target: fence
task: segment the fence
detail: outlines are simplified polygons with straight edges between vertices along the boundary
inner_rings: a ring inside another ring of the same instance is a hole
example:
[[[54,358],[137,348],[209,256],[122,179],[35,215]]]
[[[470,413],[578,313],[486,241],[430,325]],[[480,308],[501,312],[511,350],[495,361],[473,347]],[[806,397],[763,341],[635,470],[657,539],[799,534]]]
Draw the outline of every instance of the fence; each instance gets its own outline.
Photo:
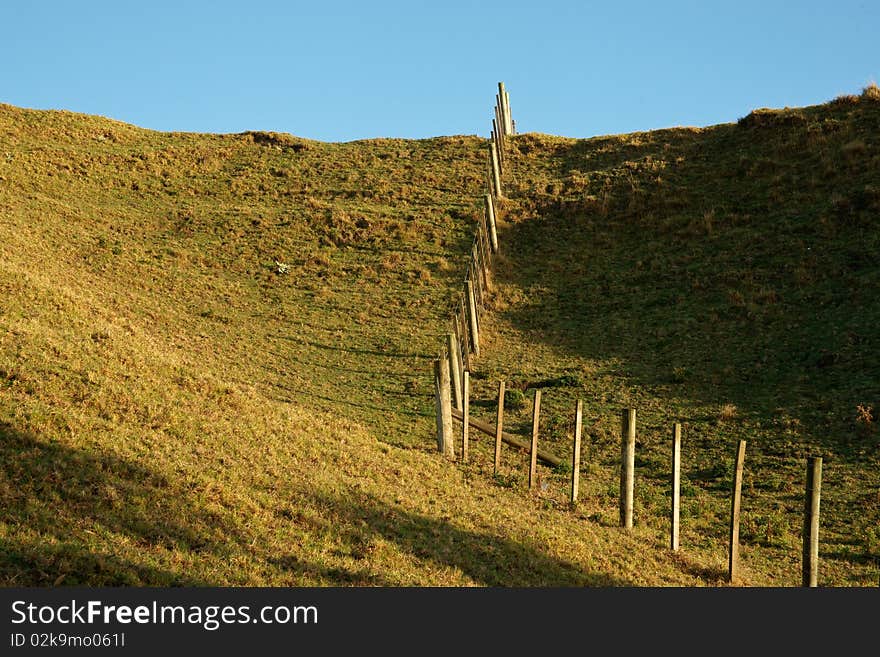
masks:
[[[449,322],[449,329],[442,349],[434,364],[438,451],[451,460],[456,458],[453,419],[461,425],[460,462],[467,462],[471,428],[494,438],[494,473],[498,475],[501,458],[501,444],[505,443],[529,454],[528,489],[535,488],[538,461],[555,468],[566,460],[539,447],[541,390],[535,389],[530,440],[525,441],[503,430],[506,383],[499,380],[495,426],[470,416],[470,374],[480,353],[481,314],[486,310],[485,300],[492,288],[492,262],[499,249],[497,229],[497,200],[503,197],[502,188],[505,169],[507,140],[513,136],[515,124],[511,118],[509,96],[502,81],[498,86],[487,159],[487,192],[484,196],[484,212],[479,220],[461,293]],[[814,456],[808,462],[805,491],[802,568],[802,584],[806,587],[817,587],[819,517],[822,459]],[[635,475],[636,409],[622,409],[621,424],[619,523],[622,529],[631,530],[633,526]],[[733,584],[739,580],[739,535],[743,472],[745,464],[746,441],[740,440],[734,458],[729,531],[727,580]],[[669,547],[672,552],[680,551],[680,517],[681,423],[675,422],[671,431],[671,500],[669,516]],[[578,399],[575,410],[571,463],[570,504],[577,503],[581,465],[582,401]]]
[[[480,355],[481,316],[486,307],[486,299],[492,288],[492,261],[499,248],[496,220],[497,212],[497,199],[502,198],[501,182],[503,174],[505,140],[513,134],[514,123],[510,113],[509,96],[501,82],[498,89],[492,122],[493,128],[488,145],[489,154],[487,163],[488,191],[483,198],[484,211],[480,217],[470,251],[468,265],[458,300],[454,305],[441,351],[434,363],[438,451],[451,458],[455,457],[452,423],[454,405],[456,418],[460,421],[467,392],[463,383],[472,369],[473,359]],[[462,442],[462,451],[466,450],[468,440],[465,429]],[[511,436],[504,436],[499,433],[501,440],[512,440]],[[470,421],[463,426],[467,427],[474,422]]]

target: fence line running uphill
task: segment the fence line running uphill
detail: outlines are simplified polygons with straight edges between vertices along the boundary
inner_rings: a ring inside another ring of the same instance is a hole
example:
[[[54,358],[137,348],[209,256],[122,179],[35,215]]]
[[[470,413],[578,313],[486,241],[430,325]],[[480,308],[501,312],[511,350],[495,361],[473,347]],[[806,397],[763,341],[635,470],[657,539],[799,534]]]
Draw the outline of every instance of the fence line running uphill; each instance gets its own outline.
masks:
[[[461,421],[462,401],[465,396],[464,373],[472,371],[473,361],[480,353],[481,315],[486,311],[488,294],[492,291],[492,261],[499,248],[497,225],[497,199],[501,198],[505,140],[513,134],[514,122],[510,113],[509,95],[500,81],[492,123],[493,128],[488,143],[489,150],[487,192],[483,196],[484,211],[479,218],[470,250],[467,268],[457,302],[453,305],[446,335],[439,354],[434,362],[437,438],[438,451],[450,458],[455,458],[452,422],[454,405],[457,419]],[[519,446],[519,441],[508,435],[503,439]],[[472,420],[464,428],[465,433],[474,425]]]
[[[461,290],[450,315],[449,328],[434,367],[438,451],[451,460],[455,458],[453,419],[461,424],[461,462],[467,462],[470,429],[474,429],[495,438],[494,471],[498,475],[502,442],[529,453],[529,490],[536,485],[536,464],[538,460],[552,467],[563,465],[564,459],[538,446],[541,390],[536,390],[533,409],[531,440],[527,441],[503,431],[505,381],[499,381],[496,426],[469,416],[470,374],[480,353],[481,314],[486,310],[487,297],[492,289],[492,262],[499,249],[497,226],[497,200],[503,197],[502,187],[506,162],[505,141],[514,134],[515,124],[510,113],[509,96],[502,81],[498,86],[487,159],[487,191],[483,198],[484,210],[478,221]],[[817,587],[819,513],[822,459],[814,456],[808,462],[805,495],[802,565],[802,586]],[[635,479],[634,452],[636,429],[636,409],[622,409],[619,516],[621,528],[626,531],[633,528],[633,504]],[[733,463],[734,480],[729,521],[728,582],[736,583],[739,572],[739,533],[745,442],[740,440]],[[680,510],[681,424],[676,421],[672,426],[670,475],[671,501],[669,513],[669,548],[672,553],[680,551]],[[582,402],[579,398],[576,404],[571,462],[571,487],[569,500],[572,505],[577,503],[580,473]]]

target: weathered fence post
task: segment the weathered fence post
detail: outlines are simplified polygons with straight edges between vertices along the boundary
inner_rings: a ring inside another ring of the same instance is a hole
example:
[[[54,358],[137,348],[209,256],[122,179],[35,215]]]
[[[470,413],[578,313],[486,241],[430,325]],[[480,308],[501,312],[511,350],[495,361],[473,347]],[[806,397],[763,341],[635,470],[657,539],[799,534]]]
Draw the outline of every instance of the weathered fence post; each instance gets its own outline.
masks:
[[[453,328],[456,344],[456,354],[458,359],[459,373],[464,371],[469,368],[465,360],[465,354],[467,350],[467,345],[462,333],[458,312],[457,311],[453,313]]]
[[[494,457],[494,474],[498,475],[500,464],[502,437],[502,430],[504,410],[505,384],[503,380],[499,382],[498,397],[498,404],[496,418],[496,427]]]
[[[486,214],[488,221],[489,234],[492,248],[493,251],[497,253],[499,249],[498,244],[495,210],[493,198],[491,194],[487,194],[483,197],[485,198]]]
[[[672,551],[677,551],[679,547],[680,513],[680,468],[681,456],[680,452],[681,446],[681,423],[673,423],[672,450],[672,492],[671,515],[671,534],[670,547]]]
[[[444,354],[438,361],[440,369],[438,374],[439,388],[440,418],[440,424],[438,436],[438,449],[446,456],[450,458],[454,457],[452,413],[448,354]]]
[[[541,396],[541,390],[536,388],[534,400],[532,427],[532,432],[530,450],[530,460],[528,486],[531,491],[536,482],[536,472],[539,420]]]
[[[443,403],[444,435],[444,455],[451,459],[455,457],[454,438],[454,429],[452,417],[451,366],[450,362],[451,356],[447,353],[444,357],[443,368],[441,372],[441,381],[443,385],[443,393],[441,399]]]
[[[481,216],[479,220],[478,231],[487,268],[487,272],[489,275],[491,285],[491,266],[494,254],[488,234],[487,221],[485,217]]]
[[[481,225],[477,229],[476,241],[480,258],[484,283],[487,294],[492,290],[491,269],[489,265],[489,254],[482,230]]]
[[[440,389],[440,360],[435,358],[433,365],[433,370],[435,398],[436,439],[437,438],[438,451],[442,452],[442,407]]]
[[[578,498],[581,449],[582,413],[582,400],[578,399],[576,404],[572,462],[571,493],[570,500],[571,504],[575,504]]]
[[[486,227],[486,220],[484,216],[479,216],[477,223],[477,238],[479,239],[484,258],[485,263],[488,268],[491,264],[492,252],[490,243],[489,242]]]
[[[496,104],[498,115],[500,122],[500,133],[503,141],[509,136],[508,123],[505,104],[504,92],[502,90],[496,97],[497,102]]]
[[[449,367],[450,371],[452,395],[456,409],[462,411],[462,396],[460,366],[459,362],[457,344],[454,334],[450,332],[447,335],[447,346]]]
[[[484,309],[482,289],[480,278],[476,264],[473,264],[473,258],[472,260],[472,264],[467,274],[467,280],[471,281],[473,285],[473,293],[476,311],[475,315],[478,331],[481,329],[482,323],[482,310]]]
[[[479,347],[479,334],[475,294],[472,280],[468,279],[466,282],[466,290],[469,313],[471,344],[471,349],[475,356],[479,356],[480,352]]]
[[[477,270],[477,266],[475,260],[474,246],[472,243],[472,249],[470,255],[470,259],[466,274],[466,281],[471,281],[473,284],[474,299],[477,310],[482,309],[481,292],[481,281]],[[477,317],[477,326],[480,327],[480,319],[478,314]]]
[[[469,371],[464,369],[462,383],[463,387],[462,392],[463,396],[462,419],[463,417],[462,426],[461,460],[465,463],[468,461],[469,443],[469,402],[470,392]]]
[[[484,298],[485,296],[485,280],[482,267],[479,261],[479,253],[477,247],[477,241],[475,236],[472,246],[471,259],[471,267],[469,273],[469,277],[474,283],[475,301],[479,312],[485,308]],[[481,324],[481,315],[477,314],[477,319],[478,329]]]
[[[460,324],[461,335],[464,348],[462,352],[463,369],[471,370],[471,365],[470,354],[472,350],[471,342],[469,332],[469,325],[468,321],[464,295],[460,293],[459,298],[459,308],[458,312]]]
[[[502,109],[505,121],[505,135],[514,135],[513,127],[513,123],[510,109],[509,96],[508,92],[506,90],[503,82],[499,82],[498,86]]]
[[[497,127],[496,135],[498,142],[498,152],[503,175],[505,163],[505,150],[504,150],[506,135],[504,123],[505,122],[502,116],[503,112],[500,105],[496,105],[495,112]]]
[[[732,584],[738,576],[740,515],[741,505],[741,494],[744,458],[746,445],[746,440],[740,440],[737,448],[735,466],[731,508],[729,557],[728,572],[728,581]]]
[[[817,587],[818,577],[818,545],[822,467],[822,457],[811,457],[808,462],[806,482],[803,536],[803,560],[802,583],[803,587]]]
[[[475,301],[480,308],[482,304],[481,298],[483,287],[483,282],[481,270],[478,259],[476,239],[474,239],[471,246],[469,266],[467,278],[475,282]]]
[[[496,105],[495,112],[496,117],[492,122],[493,128],[493,133],[492,135],[499,161],[499,167],[503,175],[504,163],[504,151],[503,147],[504,141],[504,135],[500,126],[499,113],[497,106]]]
[[[434,360],[434,376],[435,398],[436,426],[437,433],[436,434],[438,451],[444,453],[444,431],[445,433],[443,410],[441,371],[442,367],[442,361],[439,357]]]
[[[443,418],[443,440],[442,449],[443,455],[451,458],[455,458],[455,446],[453,445],[452,416],[452,397],[451,384],[449,376],[449,355],[444,353],[440,363],[440,407]]]
[[[472,245],[472,259],[474,272],[477,280],[477,286],[478,298],[477,300],[481,307],[484,307],[484,296],[488,290],[488,280],[485,267],[482,259],[482,255],[478,236],[476,236]]]
[[[498,158],[495,145],[491,140],[489,144],[493,180],[495,196],[499,197],[503,197],[501,185],[500,172]]]
[[[636,417],[636,409],[624,409],[622,413],[621,463],[620,484],[620,526],[626,529],[631,529],[633,525],[634,479],[634,462],[636,427],[635,423]]]

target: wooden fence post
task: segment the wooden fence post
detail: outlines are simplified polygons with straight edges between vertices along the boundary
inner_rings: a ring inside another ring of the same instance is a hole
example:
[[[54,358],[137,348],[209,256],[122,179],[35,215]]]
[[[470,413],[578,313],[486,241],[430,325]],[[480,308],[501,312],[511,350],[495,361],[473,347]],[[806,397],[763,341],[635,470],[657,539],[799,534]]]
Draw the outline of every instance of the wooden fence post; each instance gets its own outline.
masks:
[[[743,473],[743,469],[746,441],[740,440],[737,448],[734,475],[731,509],[730,532],[730,541],[728,571],[728,581],[732,583],[738,578],[740,513],[741,507],[741,493]]]
[[[504,148],[503,150],[504,136],[500,125],[499,112],[496,105],[495,112],[495,119],[492,120],[494,141],[499,162],[499,167],[503,175],[504,163]]]
[[[472,245],[471,256],[467,274],[467,279],[474,282],[474,291],[475,303],[478,309],[483,309],[482,296],[482,278],[476,256],[475,241]],[[480,324],[480,319],[478,314],[477,319],[478,329]]]
[[[495,251],[492,246],[491,239],[489,235],[488,222],[485,216],[480,216],[480,228],[484,245],[484,249],[487,256],[487,261],[490,266],[493,264]]]
[[[479,356],[479,332],[477,318],[476,301],[474,293],[474,288],[472,280],[466,280],[466,287],[469,311],[471,343],[471,348],[475,356]]]
[[[495,193],[495,196],[499,197],[503,197],[501,185],[500,172],[497,152],[493,142],[489,142],[490,155],[491,161],[493,181]]]
[[[441,371],[442,362],[440,358],[434,359],[434,376],[435,398],[436,434],[438,451],[443,453],[443,434],[444,430],[443,421],[443,414],[441,376]]]
[[[537,449],[538,440],[539,420],[541,396],[541,390],[539,387],[535,392],[533,411],[532,428],[532,432],[530,450],[529,478],[528,483],[530,491],[537,482],[536,477]]]
[[[479,253],[483,279],[486,292],[490,292],[492,288],[491,271],[489,264],[489,256],[481,226],[478,226],[476,238],[477,249]]]
[[[462,383],[463,387],[462,430],[461,459],[465,464],[468,460],[469,440],[469,404],[470,390],[469,371],[464,369]]]
[[[459,294],[459,317],[461,330],[461,334],[464,348],[462,354],[463,363],[464,365],[462,369],[471,369],[470,354],[472,350],[471,342],[469,332],[469,326],[468,322],[464,294]]]
[[[457,346],[456,351],[458,357],[459,371],[462,372],[469,369],[465,359],[466,357],[467,345],[463,334],[458,311],[453,312],[453,329]]]
[[[504,121],[502,117],[502,111],[499,105],[496,103],[495,110],[495,116],[496,134],[499,159],[503,173],[505,162],[505,154],[504,149],[506,134],[505,135]]]
[[[499,91],[496,95],[496,108],[499,113],[501,117],[501,122],[503,122],[505,134],[507,131],[507,119],[505,111],[504,100],[504,87],[502,82],[499,82],[498,87]]]
[[[673,423],[672,450],[672,493],[671,516],[671,534],[670,547],[672,551],[678,551],[679,547],[680,515],[680,473],[681,423]]]
[[[472,284],[474,300],[476,312],[475,316],[478,330],[481,328],[481,311],[483,307],[481,296],[481,287],[479,277],[477,273],[477,268],[473,260],[473,251],[471,252],[471,258],[466,275],[466,281],[470,281]]]
[[[636,416],[636,409],[624,409],[622,413],[621,463],[620,484],[620,526],[626,529],[631,529],[633,525],[634,479],[634,461],[636,428],[635,424]]]
[[[499,82],[498,85],[499,91],[498,95],[500,99],[503,114],[505,121],[505,132],[508,136],[513,134],[512,121],[509,102],[509,95],[506,90],[503,82]]]
[[[500,465],[502,434],[503,417],[504,413],[505,381],[499,381],[498,400],[498,404],[496,418],[495,448],[494,453],[494,474],[497,475],[499,471]]]
[[[439,374],[440,402],[440,432],[438,436],[439,443],[438,446],[441,452],[446,456],[450,458],[454,457],[452,413],[448,354],[444,354],[439,360],[440,368]]]
[[[817,587],[818,579],[818,547],[819,521],[822,469],[822,457],[812,457],[808,460],[805,497],[805,504],[803,534],[803,557],[802,586],[807,587]]]
[[[582,415],[582,400],[578,399],[576,404],[572,464],[571,493],[570,500],[571,504],[575,504],[578,498],[581,449]]]
[[[493,129],[490,134],[492,154],[490,154],[490,159],[493,153],[497,158],[497,164],[499,172],[499,176],[502,175],[503,169],[503,165],[500,154],[499,145],[499,136],[497,130]],[[495,125],[495,121],[493,120],[493,128]]]
[[[461,373],[458,352],[458,345],[454,333],[447,333],[447,346],[449,357],[449,361],[451,381],[451,386],[453,393],[453,397],[456,409],[462,411],[462,400]]]
[[[485,199],[486,213],[492,250],[497,253],[499,249],[498,244],[495,210],[493,198],[491,194],[484,194]]]
[[[480,231],[482,235],[483,247],[487,257],[487,262],[489,266],[489,273],[491,279],[492,270],[492,266],[494,263],[497,249],[492,246],[492,244],[487,221],[484,216],[481,220],[481,224]]]
[[[484,266],[482,262],[481,253],[479,246],[479,240],[476,235],[472,247],[472,260],[474,272],[477,282],[478,300],[479,306],[484,307],[483,297],[488,287],[488,283]]]
[[[481,243],[487,268],[487,273],[491,274],[491,266],[494,254],[488,234],[487,221],[485,216],[480,216],[479,220],[478,229],[479,236]]]

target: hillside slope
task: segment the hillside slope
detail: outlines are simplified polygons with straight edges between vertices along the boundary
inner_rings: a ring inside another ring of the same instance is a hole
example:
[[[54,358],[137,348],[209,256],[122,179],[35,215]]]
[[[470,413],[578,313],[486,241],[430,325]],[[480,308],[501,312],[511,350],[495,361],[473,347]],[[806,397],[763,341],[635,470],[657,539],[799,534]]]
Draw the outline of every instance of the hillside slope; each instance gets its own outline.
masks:
[[[880,358],[880,98],[880,90],[869,86],[861,96],[846,96],[816,107],[757,110],[734,124],[575,140],[537,134],[516,135],[509,147],[502,247],[481,360],[486,377],[474,387],[478,402],[489,403],[499,377],[525,393],[527,403],[510,421],[528,431],[533,390],[542,388],[543,439],[558,451],[569,449],[575,398],[583,398],[586,438],[584,510],[610,526],[617,521],[620,413],[624,407],[637,408],[636,521],[662,540],[668,524],[670,439],[673,421],[684,425],[682,546],[723,570],[725,554],[716,548],[727,540],[733,457],[738,439],[747,441],[742,528],[744,577],[768,578],[781,585],[799,585],[806,457],[822,456],[824,467],[820,549],[822,585],[876,585],[880,571]]]
[[[323,144],[276,134],[205,135],[156,133],[98,117],[18,109],[0,105],[0,515],[0,582],[6,585],[229,585],[512,585],[703,584],[703,580],[639,535],[620,537],[573,514],[558,515],[522,494],[441,460],[434,451],[431,367],[449,296],[460,280],[484,182],[485,141],[472,137]]]
[[[500,239],[502,247],[474,379],[474,413],[492,419],[494,383],[503,376],[529,396],[537,384],[545,387],[542,439],[566,455],[571,404],[582,397],[590,420],[580,504],[565,505],[565,471],[542,470],[538,493],[523,490],[524,456],[506,452],[503,476],[492,478],[490,445],[477,438],[469,466],[448,463],[435,453],[431,360],[439,347],[450,298],[458,288],[485,186],[485,141],[470,136],[325,144],[278,134],[205,135],[152,132],[98,117],[0,107],[0,509],[0,579],[4,584],[483,585],[697,586],[723,584],[729,447],[739,437],[749,438],[743,536],[744,584],[798,584],[801,458],[816,449],[826,458],[822,584],[851,586],[877,579],[877,437],[856,407],[876,408],[877,243],[875,238],[878,104],[853,100],[821,107],[754,114],[742,124],[583,140],[521,134],[511,141]],[[636,527],[629,535],[614,527],[619,408],[631,404],[640,412]],[[671,418],[685,420],[686,492],[681,554],[665,550],[665,435]],[[508,419],[512,431],[528,427],[529,403]]]

